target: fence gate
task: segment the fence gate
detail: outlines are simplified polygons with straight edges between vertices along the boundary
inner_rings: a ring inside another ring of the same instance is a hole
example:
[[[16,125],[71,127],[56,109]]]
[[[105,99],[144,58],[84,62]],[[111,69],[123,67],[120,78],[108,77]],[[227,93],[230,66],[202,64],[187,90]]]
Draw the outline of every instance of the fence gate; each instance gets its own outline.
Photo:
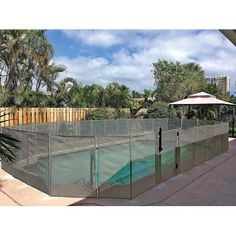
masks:
[[[159,146],[161,162],[161,181],[164,181],[169,178],[178,174],[179,162],[179,157],[178,152],[179,154],[178,139],[178,134],[179,134],[178,130],[172,130],[162,133],[160,128],[159,137]]]

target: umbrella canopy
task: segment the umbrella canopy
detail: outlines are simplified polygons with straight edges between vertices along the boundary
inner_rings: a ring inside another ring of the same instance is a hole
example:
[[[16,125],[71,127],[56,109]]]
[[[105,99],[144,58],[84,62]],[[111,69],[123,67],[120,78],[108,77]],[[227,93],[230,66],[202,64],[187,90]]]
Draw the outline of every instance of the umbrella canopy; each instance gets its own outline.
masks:
[[[168,104],[171,105],[222,105],[235,106],[235,104],[231,103],[221,100],[218,99],[214,96],[210,94],[208,94],[204,92],[200,92],[189,96],[185,99]]]

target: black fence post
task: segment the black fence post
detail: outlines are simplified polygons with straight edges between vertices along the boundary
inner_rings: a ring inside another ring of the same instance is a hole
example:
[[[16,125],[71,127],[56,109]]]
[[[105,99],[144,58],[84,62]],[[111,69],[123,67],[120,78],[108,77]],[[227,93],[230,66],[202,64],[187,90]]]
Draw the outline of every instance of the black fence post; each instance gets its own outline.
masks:
[[[90,189],[93,190],[94,182],[94,177],[96,173],[95,174],[96,170],[95,158],[95,154],[96,150],[91,149],[90,154]]]
[[[158,132],[156,130],[155,140],[156,138],[156,143],[155,160],[156,167],[155,170],[155,183],[156,185],[160,183],[161,183],[161,151],[163,150],[162,145],[162,128],[160,128]]]
[[[177,131],[177,145],[175,149],[175,175],[178,175],[180,172],[180,153],[179,138],[179,131]]]
[[[130,200],[134,199],[133,198],[133,182],[132,177],[133,177],[132,162],[132,147],[131,149],[132,142],[132,138],[130,134],[129,139],[129,157],[130,161],[129,159],[130,165]]]
[[[158,185],[161,181],[161,157],[158,146],[159,144],[158,145],[159,139],[159,135],[157,131],[155,133],[155,185]]]
[[[162,145],[162,128],[160,127],[159,131],[158,135],[159,133],[159,152],[161,152],[163,150]]]

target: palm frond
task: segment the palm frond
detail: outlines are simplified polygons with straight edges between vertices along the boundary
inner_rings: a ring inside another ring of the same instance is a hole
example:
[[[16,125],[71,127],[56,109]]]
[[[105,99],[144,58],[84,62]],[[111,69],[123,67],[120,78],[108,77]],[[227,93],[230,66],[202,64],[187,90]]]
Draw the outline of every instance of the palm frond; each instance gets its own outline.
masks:
[[[0,161],[3,162],[12,162],[14,161],[16,157],[16,152],[14,152],[18,149],[20,149],[19,145],[20,141],[14,137],[8,134],[0,132]],[[0,121],[0,123],[2,123],[10,120],[12,119],[6,119],[8,120],[4,120]],[[0,116],[1,117],[5,116],[8,114],[6,113]]]

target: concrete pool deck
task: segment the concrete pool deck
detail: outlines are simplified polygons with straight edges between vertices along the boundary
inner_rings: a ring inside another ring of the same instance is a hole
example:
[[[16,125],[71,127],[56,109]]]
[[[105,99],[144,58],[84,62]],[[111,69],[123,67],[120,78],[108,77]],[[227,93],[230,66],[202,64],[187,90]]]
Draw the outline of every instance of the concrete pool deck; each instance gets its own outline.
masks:
[[[78,198],[50,197],[50,196],[28,185],[13,177],[0,168],[0,205],[15,206],[19,205],[28,206],[56,206],[79,205],[84,206],[88,205],[115,206],[142,206],[146,205],[169,206],[215,206],[219,205],[236,206],[236,139],[229,138],[229,148],[228,152],[220,155],[190,170],[172,178],[140,195],[132,200],[122,199],[107,199],[109,198],[98,199],[86,198],[88,199]]]

